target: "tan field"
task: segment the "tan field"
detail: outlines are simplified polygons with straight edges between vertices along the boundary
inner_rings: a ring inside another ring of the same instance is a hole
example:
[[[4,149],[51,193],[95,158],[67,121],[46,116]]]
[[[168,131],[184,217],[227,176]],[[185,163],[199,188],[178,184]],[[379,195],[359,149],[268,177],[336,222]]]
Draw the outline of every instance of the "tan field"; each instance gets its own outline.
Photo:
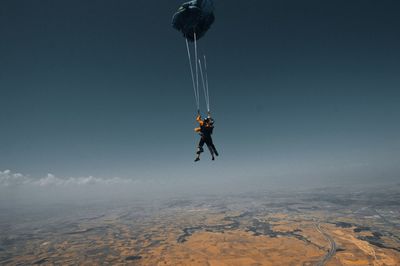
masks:
[[[82,212],[71,218],[63,216],[51,217],[46,223],[41,220],[18,225],[14,231],[2,231],[0,251],[0,265],[169,265],[173,266],[186,265],[222,266],[291,265],[359,265],[392,266],[400,265],[400,252],[399,227],[393,226],[399,223],[398,206],[388,206],[382,203],[380,209],[368,206],[368,195],[353,201],[352,205],[340,204],[347,195],[341,195],[338,202],[333,194],[325,200],[315,200],[315,195],[311,194],[313,201],[308,200],[310,195],[296,196],[296,201],[292,201],[292,195],[283,194],[266,196],[262,194],[249,197],[230,198],[229,202],[225,198],[200,199],[193,201],[171,200],[156,208],[152,205],[147,205],[131,207],[111,208],[101,212],[89,214]]]

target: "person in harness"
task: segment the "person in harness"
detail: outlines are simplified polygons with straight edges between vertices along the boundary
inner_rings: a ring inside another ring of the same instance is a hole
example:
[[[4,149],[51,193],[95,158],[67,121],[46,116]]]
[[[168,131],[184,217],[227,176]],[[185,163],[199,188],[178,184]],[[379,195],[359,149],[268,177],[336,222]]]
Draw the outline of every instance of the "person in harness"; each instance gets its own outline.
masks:
[[[204,151],[203,147],[205,143],[206,144],[211,154],[212,158],[212,160],[216,160],[215,159],[214,155],[218,156],[219,155],[213,143],[212,136],[211,136],[213,132],[214,126],[214,121],[209,114],[208,117],[203,120],[200,114],[196,117],[196,121],[199,123],[200,127],[195,128],[195,132],[198,132],[201,137],[201,138],[198,145],[197,154],[195,161],[196,162],[200,160],[200,154]]]

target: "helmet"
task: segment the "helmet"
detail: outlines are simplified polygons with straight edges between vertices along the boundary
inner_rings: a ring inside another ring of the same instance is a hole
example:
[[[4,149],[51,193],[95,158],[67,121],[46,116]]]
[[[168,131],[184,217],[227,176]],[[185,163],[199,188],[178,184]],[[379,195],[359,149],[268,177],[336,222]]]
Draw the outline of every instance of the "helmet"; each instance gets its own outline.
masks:
[[[214,124],[214,120],[210,117],[208,117],[204,119],[204,122],[210,124],[210,125]]]

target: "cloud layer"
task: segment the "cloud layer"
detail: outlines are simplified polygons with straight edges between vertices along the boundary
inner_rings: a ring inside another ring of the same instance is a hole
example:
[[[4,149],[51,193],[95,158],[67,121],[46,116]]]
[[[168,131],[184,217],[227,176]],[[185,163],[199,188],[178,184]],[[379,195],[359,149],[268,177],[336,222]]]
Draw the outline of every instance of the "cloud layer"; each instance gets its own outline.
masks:
[[[57,177],[54,175],[49,173],[44,177],[32,177],[28,175],[24,175],[20,173],[15,173],[9,170],[0,171],[0,187],[20,186],[27,185],[31,185],[40,187],[55,186],[75,186],[94,185],[98,184],[107,185],[116,184],[133,183],[134,180],[120,178],[116,177],[108,178],[99,178],[91,176],[85,177]]]

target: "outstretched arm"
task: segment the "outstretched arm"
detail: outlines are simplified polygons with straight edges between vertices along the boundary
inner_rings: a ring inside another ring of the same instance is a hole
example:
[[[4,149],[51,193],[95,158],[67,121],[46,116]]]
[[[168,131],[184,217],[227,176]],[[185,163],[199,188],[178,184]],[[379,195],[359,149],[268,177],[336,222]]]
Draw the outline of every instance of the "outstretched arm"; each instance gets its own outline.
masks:
[[[201,115],[199,115],[196,117],[196,121],[201,125],[199,126],[203,126],[204,122],[201,117]]]

